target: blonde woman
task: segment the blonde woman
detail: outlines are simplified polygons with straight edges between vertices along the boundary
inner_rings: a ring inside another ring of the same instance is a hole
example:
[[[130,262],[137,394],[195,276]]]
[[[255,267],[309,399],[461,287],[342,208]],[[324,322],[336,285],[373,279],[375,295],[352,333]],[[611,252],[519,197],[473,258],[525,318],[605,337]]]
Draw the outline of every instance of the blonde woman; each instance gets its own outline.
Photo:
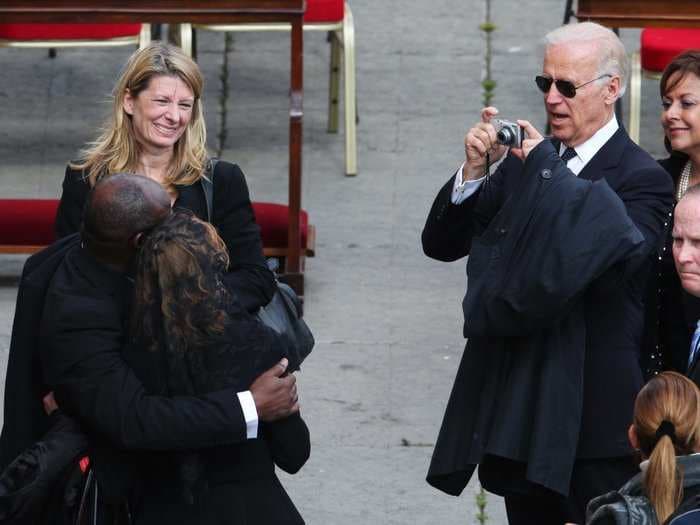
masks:
[[[84,202],[89,191],[99,179],[120,172],[139,173],[157,181],[169,192],[173,206],[189,209],[202,219],[207,219],[207,203],[201,183],[203,176],[214,180],[213,222],[231,255],[230,269],[225,276],[226,287],[234,291],[246,309],[252,311],[270,301],[275,289],[274,277],[265,263],[259,229],[255,221],[245,177],[237,165],[226,162],[218,162],[213,174],[206,149],[206,132],[202,106],[203,78],[198,66],[177,47],[156,42],[134,53],[127,62],[113,91],[112,111],[100,136],[83,151],[79,160],[68,165],[63,184],[63,191],[56,221],[57,238],[79,231]]]
[[[587,523],[598,525],[623,523],[651,525],[659,523],[671,523],[676,516],[700,507],[697,502],[700,491],[700,439],[700,392],[695,384],[683,375],[673,372],[664,372],[652,378],[640,391],[635,402],[633,421],[628,433],[630,442],[634,448],[638,449],[643,460],[640,466],[642,472],[627,483],[619,490],[596,498],[588,504]]]

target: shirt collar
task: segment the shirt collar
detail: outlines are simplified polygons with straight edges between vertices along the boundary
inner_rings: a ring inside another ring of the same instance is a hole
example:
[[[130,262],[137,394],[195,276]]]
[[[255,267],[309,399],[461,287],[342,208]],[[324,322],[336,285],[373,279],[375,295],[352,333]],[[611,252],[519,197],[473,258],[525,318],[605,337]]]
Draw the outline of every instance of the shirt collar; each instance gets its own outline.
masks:
[[[577,156],[580,160],[582,165],[585,166],[614,134],[620,128],[614,112],[612,118],[591,137],[588,140],[574,148]],[[567,146],[561,143],[559,150],[560,156],[566,150]]]

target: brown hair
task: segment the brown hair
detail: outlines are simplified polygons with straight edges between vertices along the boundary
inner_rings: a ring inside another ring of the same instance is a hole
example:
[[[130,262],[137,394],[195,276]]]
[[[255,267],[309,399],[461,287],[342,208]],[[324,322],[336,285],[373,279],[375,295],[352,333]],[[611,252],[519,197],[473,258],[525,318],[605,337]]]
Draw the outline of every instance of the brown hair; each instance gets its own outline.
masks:
[[[694,383],[683,375],[673,372],[663,372],[650,380],[639,393],[635,402],[633,424],[642,453],[649,458],[649,464],[643,480],[646,493],[655,510],[660,523],[664,522],[676,509],[681,501],[683,472],[679,469],[676,460],[676,455],[685,455],[693,453],[697,447],[700,428],[700,391]]]
[[[680,82],[687,74],[691,73],[700,78],[700,50],[687,50],[674,58],[666,67],[662,75],[659,86],[661,98],[663,97]],[[676,73],[681,73],[672,80],[671,79]]]
[[[136,263],[134,300],[132,308],[131,334],[149,349],[156,351],[162,349],[174,355],[182,355],[189,350],[198,348],[212,337],[224,333],[226,322],[225,304],[231,299],[221,279],[229,264],[229,257],[224,243],[212,225],[198,219],[188,210],[177,210],[149,233],[140,248]]]
[[[135,97],[149,86],[150,81],[155,77],[163,75],[177,77],[185,83],[194,95],[192,117],[185,131],[175,145],[173,157],[164,181],[166,187],[176,184],[192,184],[203,175],[206,165],[206,131],[201,100],[203,89],[203,77],[197,64],[181,50],[174,46],[160,42],[153,42],[146,47],[135,52],[128,60],[112,93],[112,111],[99,137],[81,152],[81,161],[71,164],[71,168],[85,170],[92,186],[98,178],[118,172],[135,172],[141,150],[135,138],[131,117],[123,110],[123,102],[127,92]]]

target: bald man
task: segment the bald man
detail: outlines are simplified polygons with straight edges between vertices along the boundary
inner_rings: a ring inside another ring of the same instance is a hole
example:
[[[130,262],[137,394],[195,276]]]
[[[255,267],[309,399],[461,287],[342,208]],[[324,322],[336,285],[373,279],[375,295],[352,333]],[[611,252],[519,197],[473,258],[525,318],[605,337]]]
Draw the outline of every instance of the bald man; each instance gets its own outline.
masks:
[[[696,297],[700,297],[700,184],[689,188],[677,205],[674,212],[673,243],[673,254],[675,266],[683,288],[688,293]],[[698,366],[698,354],[700,354],[700,320],[697,320],[698,324],[689,349],[687,375],[700,386],[700,366]]]

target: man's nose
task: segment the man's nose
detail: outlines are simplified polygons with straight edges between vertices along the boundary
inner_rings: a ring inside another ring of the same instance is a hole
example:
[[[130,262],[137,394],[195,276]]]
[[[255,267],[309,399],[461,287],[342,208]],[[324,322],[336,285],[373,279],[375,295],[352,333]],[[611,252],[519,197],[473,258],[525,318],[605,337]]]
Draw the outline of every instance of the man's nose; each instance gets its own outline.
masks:
[[[676,257],[677,261],[681,264],[686,264],[692,261],[692,251],[688,243],[681,243],[681,245],[677,248],[676,253]]]
[[[549,104],[555,104],[561,102],[564,97],[561,94],[556,87],[556,85],[553,81],[551,85],[545,96],[545,102]]]

